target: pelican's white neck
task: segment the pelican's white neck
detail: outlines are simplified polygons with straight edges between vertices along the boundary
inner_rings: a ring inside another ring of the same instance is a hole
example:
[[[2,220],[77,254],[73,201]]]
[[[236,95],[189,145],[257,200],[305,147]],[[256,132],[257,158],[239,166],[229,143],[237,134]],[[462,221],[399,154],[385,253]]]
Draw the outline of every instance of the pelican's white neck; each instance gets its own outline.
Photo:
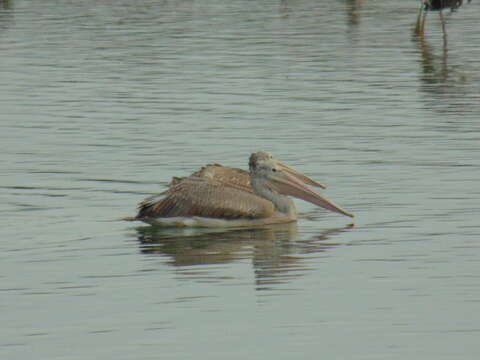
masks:
[[[250,176],[251,185],[255,193],[261,197],[266,199],[272,202],[275,206],[276,210],[284,214],[291,215],[295,214],[296,212],[293,200],[288,197],[273,191],[265,185],[265,180],[254,176]]]

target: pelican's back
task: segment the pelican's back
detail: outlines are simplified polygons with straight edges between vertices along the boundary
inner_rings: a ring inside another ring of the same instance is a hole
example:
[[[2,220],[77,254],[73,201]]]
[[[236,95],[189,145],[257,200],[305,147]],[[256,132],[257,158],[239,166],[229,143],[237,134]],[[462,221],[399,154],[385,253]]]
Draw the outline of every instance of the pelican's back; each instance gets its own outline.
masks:
[[[223,183],[233,185],[239,187],[248,192],[254,193],[250,183],[250,176],[249,172],[238,168],[227,167],[219,164],[208,164],[202,167],[191,175],[215,180]]]

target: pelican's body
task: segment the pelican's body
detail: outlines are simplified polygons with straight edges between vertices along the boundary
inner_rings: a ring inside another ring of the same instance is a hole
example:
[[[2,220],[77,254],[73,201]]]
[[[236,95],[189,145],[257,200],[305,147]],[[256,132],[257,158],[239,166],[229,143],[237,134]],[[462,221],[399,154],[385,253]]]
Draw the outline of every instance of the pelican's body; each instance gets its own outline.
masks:
[[[204,166],[199,170],[184,178],[173,178],[168,190],[157,196],[148,198],[139,204],[139,212],[134,219],[143,221],[153,225],[182,227],[186,226],[209,227],[246,227],[295,221],[297,216],[293,200],[286,195],[294,196],[348,216],[354,216],[322,196],[306,185],[323,186],[283,163],[273,159],[270,154],[263,152],[258,152],[251,155],[249,165],[250,171],[226,167],[216,164]]]

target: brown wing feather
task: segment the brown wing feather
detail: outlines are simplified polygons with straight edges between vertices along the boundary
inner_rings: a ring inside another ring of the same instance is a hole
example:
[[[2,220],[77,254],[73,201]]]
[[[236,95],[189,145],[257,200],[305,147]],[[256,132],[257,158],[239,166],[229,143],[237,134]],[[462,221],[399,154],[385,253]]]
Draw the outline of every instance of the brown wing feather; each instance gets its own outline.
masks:
[[[215,180],[227,184],[239,187],[248,192],[253,193],[253,190],[250,185],[250,177],[249,172],[238,168],[226,167],[219,164],[207,164],[195,172],[190,175],[192,176],[201,177]]]
[[[244,190],[240,186],[230,185],[212,179],[195,176],[191,176],[180,180],[165,192],[163,197],[158,196],[147,199],[139,204],[139,211],[136,219],[156,217],[191,217],[196,216],[213,218],[230,219],[248,218],[253,219],[271,217],[275,211],[274,206],[271,202]]]

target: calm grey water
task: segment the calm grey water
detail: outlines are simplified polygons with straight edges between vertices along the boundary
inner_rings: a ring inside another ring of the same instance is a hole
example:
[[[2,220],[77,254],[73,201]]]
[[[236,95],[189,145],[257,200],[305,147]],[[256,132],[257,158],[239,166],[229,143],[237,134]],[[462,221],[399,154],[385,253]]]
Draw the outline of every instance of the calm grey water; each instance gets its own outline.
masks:
[[[480,4],[477,0],[447,17],[448,43],[444,46],[437,14],[430,14],[424,39],[413,36],[418,1],[221,0],[5,1],[0,1],[0,312],[0,358],[8,359],[293,359],[432,359],[477,359],[480,355],[480,51],[478,28]],[[349,219],[298,201],[301,218],[296,224],[241,231],[159,230],[118,220],[135,213],[136,202],[163,190],[171,177],[185,175],[209,161],[246,168],[249,152],[265,149],[330,187],[324,193],[356,215],[354,227]]]

